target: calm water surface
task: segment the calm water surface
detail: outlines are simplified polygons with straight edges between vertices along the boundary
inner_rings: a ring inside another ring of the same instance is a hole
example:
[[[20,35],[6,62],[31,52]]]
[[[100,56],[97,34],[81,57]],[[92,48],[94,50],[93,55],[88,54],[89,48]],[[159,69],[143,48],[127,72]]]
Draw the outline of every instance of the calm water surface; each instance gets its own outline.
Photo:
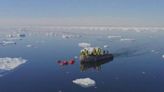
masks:
[[[10,29],[1,30],[1,41],[9,38],[5,36],[9,34],[22,33],[27,35],[23,38],[15,40],[16,44],[9,44],[4,46],[0,46],[0,58],[9,57],[22,57],[23,59],[27,59],[27,62],[24,64],[11,71],[3,72],[0,78],[0,92],[92,92],[155,92],[164,92],[164,58],[161,57],[164,53],[164,30],[154,29],[156,31],[149,30],[138,32],[134,30],[123,30],[119,29],[115,30],[100,30],[78,29],[51,29],[45,28],[40,31],[40,29],[28,29],[24,30]],[[57,60],[68,60],[77,56],[78,56],[81,49],[77,44],[81,42],[85,42],[89,43],[93,46],[97,46],[103,48],[104,45],[108,45],[108,50],[114,54],[114,59],[99,66],[99,69],[96,69],[92,66],[84,71],[81,70],[79,60],[75,59],[76,63],[72,65],[62,66],[58,65]],[[88,77],[96,81],[96,85],[94,87],[84,88],[71,82],[72,80],[80,78],[85,78]],[[62,34],[71,35],[73,36],[69,38],[62,38]],[[108,36],[121,36],[121,38],[108,38]],[[32,45],[28,48],[27,45]]]

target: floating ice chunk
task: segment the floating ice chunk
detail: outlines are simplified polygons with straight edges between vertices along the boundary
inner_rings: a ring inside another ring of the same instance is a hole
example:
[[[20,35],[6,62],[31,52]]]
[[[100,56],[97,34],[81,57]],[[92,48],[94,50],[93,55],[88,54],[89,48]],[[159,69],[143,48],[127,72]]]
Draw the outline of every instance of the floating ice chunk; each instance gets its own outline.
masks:
[[[2,41],[0,44],[5,45],[16,44],[16,42],[12,41]]]
[[[64,34],[63,33],[62,38],[66,39],[73,38],[78,38],[82,36],[78,35],[72,35],[68,34]]]
[[[108,45],[104,45],[104,48],[108,48]]]
[[[6,37],[11,38],[24,38],[26,35],[22,33],[17,33],[19,34],[15,33],[12,33],[14,34],[10,34],[6,35]]]
[[[31,44],[26,45],[27,48],[37,48],[37,47]]]
[[[78,56],[74,56],[74,59],[78,59]]]
[[[30,44],[29,44],[25,46],[29,48],[32,47],[34,46]]]
[[[64,35],[63,33],[62,38],[66,39],[74,37],[71,35]]]
[[[121,41],[135,41],[135,39],[126,38],[122,38],[122,39],[119,40]]]
[[[147,72],[142,72],[143,75],[147,74],[145,73]]]
[[[162,55],[162,58],[164,58],[164,55]]]
[[[151,52],[155,52],[155,50],[151,50]]]
[[[44,35],[49,36],[58,36],[53,32],[48,32]]]
[[[81,78],[79,79],[73,80],[72,82],[82,87],[86,87],[84,88],[95,86],[96,82],[90,78]]]
[[[15,37],[15,36],[11,34],[7,34],[9,35],[6,35],[6,37],[10,38]]]
[[[20,58],[14,58],[6,57],[4,58],[0,58],[0,70],[8,71],[12,70],[25,63],[26,63],[27,60]]]
[[[159,54],[159,51],[155,50],[151,50],[152,53]]]
[[[21,38],[17,37],[13,37],[11,38],[6,38],[7,41],[11,41],[22,40]]]
[[[62,90],[57,91],[60,92],[62,92]]]
[[[90,45],[92,44],[83,42],[78,44],[80,46],[78,47],[86,48],[92,46]]]
[[[106,38],[121,38],[123,36],[109,36]]]

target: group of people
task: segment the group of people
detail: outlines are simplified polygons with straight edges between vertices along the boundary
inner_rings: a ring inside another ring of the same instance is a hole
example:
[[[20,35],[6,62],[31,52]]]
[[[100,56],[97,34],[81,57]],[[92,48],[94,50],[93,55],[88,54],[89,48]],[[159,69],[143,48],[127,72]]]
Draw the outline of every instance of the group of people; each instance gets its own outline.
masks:
[[[102,50],[101,48],[95,47],[88,47],[90,48],[85,48],[82,50],[81,51],[80,55],[87,56],[97,56],[101,55],[108,54],[108,51]]]

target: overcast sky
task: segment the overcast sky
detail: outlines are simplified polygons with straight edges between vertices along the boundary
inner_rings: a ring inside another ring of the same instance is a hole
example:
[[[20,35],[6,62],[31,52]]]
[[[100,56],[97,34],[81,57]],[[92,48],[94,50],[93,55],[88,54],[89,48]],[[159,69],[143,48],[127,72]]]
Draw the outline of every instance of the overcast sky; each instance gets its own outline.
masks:
[[[0,0],[0,25],[102,25],[121,26],[164,26],[164,0]]]

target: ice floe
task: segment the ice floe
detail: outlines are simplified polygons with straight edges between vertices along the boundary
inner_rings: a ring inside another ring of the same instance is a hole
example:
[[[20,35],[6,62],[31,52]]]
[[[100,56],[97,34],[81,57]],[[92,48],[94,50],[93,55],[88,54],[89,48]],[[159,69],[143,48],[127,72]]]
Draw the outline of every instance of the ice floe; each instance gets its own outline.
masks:
[[[164,55],[162,55],[162,58],[164,58]]]
[[[112,38],[121,38],[123,36],[108,36],[107,38],[111,39]]]
[[[83,48],[90,47],[92,45],[89,43],[83,42],[78,44],[79,46],[79,47]]]
[[[29,48],[32,47],[34,46],[30,44],[29,44],[25,46]]]
[[[53,32],[48,32],[44,35],[49,36],[57,36],[57,34]]]
[[[8,71],[12,70],[25,63],[26,63],[27,60],[26,59],[18,58],[14,58],[7,57],[3,58],[0,58],[0,70],[7,71]]]
[[[78,38],[82,36],[78,35],[75,35],[69,34],[63,34],[62,37],[64,39],[74,38]]]
[[[78,56],[74,56],[74,59],[78,59]]]
[[[65,38],[63,39],[67,38],[71,38],[73,36],[71,35],[62,35],[62,38]]]
[[[1,45],[6,46],[4,45],[9,45],[16,44],[16,42],[14,41],[9,41],[11,40],[7,41],[3,40],[5,41],[0,42]]]
[[[142,72],[143,75],[147,74],[145,73],[147,72]]]
[[[158,50],[151,50],[152,53],[159,54],[161,52]]]
[[[108,45],[105,45],[102,47],[107,48],[108,48]]]
[[[151,52],[155,52],[155,50],[151,50]]]
[[[79,78],[81,79],[76,79],[72,81],[74,83],[82,87],[86,88],[91,87],[96,85],[96,83],[93,79],[89,78]]]
[[[124,38],[120,39],[120,41],[135,41],[135,39],[127,38]]]
[[[13,33],[11,34],[7,34],[6,37],[11,38],[24,38],[26,35],[23,33]]]
[[[5,40],[10,41],[14,41],[21,40],[23,39],[18,37],[15,37],[11,38],[5,38]]]
[[[15,37],[15,36],[11,34],[7,34],[9,35],[6,35],[6,37],[11,38]]]

